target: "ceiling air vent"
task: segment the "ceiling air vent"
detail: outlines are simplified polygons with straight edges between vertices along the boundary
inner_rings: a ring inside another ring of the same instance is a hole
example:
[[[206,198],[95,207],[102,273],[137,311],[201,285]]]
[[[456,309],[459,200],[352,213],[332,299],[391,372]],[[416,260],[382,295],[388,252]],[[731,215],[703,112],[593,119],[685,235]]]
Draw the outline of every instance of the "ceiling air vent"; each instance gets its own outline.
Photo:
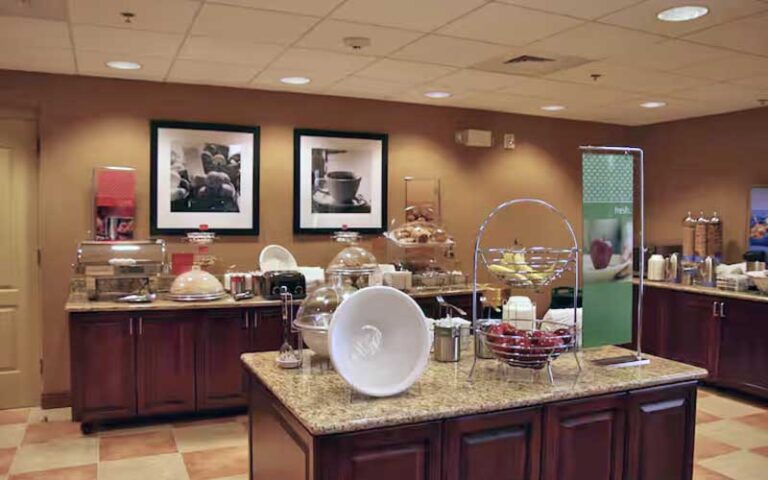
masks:
[[[536,56],[530,55],[520,55],[505,61],[504,64],[510,64],[533,63],[537,63],[554,62],[554,59]]]

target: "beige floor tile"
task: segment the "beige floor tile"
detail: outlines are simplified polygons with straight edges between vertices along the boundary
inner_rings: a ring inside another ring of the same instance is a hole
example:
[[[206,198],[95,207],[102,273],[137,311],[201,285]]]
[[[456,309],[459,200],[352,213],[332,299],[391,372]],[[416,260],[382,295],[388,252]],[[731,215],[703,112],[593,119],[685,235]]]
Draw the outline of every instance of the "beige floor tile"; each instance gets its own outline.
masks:
[[[720,417],[715,416],[710,414],[703,411],[697,411],[696,416],[696,423],[698,424],[702,424],[720,420]]]
[[[177,445],[180,452],[184,452],[247,445],[247,437],[245,428],[240,422],[229,422],[220,424],[199,426],[193,426],[173,429]]]
[[[720,474],[697,464],[694,467],[693,480],[734,480],[729,477]]]
[[[743,449],[750,449],[764,446],[768,446],[768,431],[759,429],[733,420],[722,420],[697,426],[697,432],[714,440],[736,447]]]
[[[15,446],[10,448],[0,449],[0,475],[5,475],[9,471],[14,457],[15,457],[16,450]]]
[[[697,409],[712,415],[722,418],[732,418],[762,413],[763,409],[730,398],[712,395],[708,397],[702,398],[697,402]]]
[[[50,409],[42,409],[38,407],[31,408],[29,419],[29,423],[38,423],[48,421],[52,422],[55,421],[72,421],[72,412],[71,407]]]
[[[0,426],[0,448],[7,448],[16,447],[20,445],[25,433],[27,426],[26,424],[15,424],[11,425],[6,425]]]
[[[726,454],[738,450],[738,448],[721,442],[700,433],[696,435],[694,453],[694,457],[695,461],[710,458],[717,456]]]
[[[81,432],[79,423],[64,421],[53,421],[49,422],[35,423],[28,425],[22,444],[43,443],[56,440],[82,438],[83,436]]]
[[[183,456],[189,476],[191,480],[209,480],[230,477],[236,475],[242,475],[248,472],[248,446],[237,446],[210,450],[206,450],[184,453]]]
[[[176,453],[104,462],[99,464],[98,480],[189,480],[181,454]]]
[[[752,415],[737,418],[736,421],[764,430],[768,431],[768,412]]]
[[[8,480],[97,480],[97,464],[72,467],[59,468],[47,470],[31,472],[19,474],[15,474]]]
[[[237,421],[237,417],[233,416],[220,416],[222,417],[217,417],[194,419],[179,420],[171,425],[176,428],[182,428],[192,426],[214,425],[216,424],[229,423]]]
[[[242,474],[244,475],[238,475],[225,477],[221,477],[214,479],[217,480],[249,480],[249,475],[247,474]],[[0,480],[2,480],[1,477]]]
[[[24,445],[19,450],[11,467],[11,474],[66,467],[98,463],[98,438],[76,438],[57,440],[45,443]]]
[[[99,449],[100,461],[106,461],[147,456],[170,453],[175,453],[177,450],[171,430],[165,430],[156,432],[140,433],[120,436],[104,437],[100,438],[100,447]]]
[[[134,426],[132,425],[123,425],[105,430],[98,431],[98,436],[104,438],[118,436],[165,431],[170,431],[171,425],[167,423],[161,424],[139,425]]]
[[[716,457],[699,462],[704,467],[737,480],[765,480],[768,469],[768,458],[745,451],[738,451],[729,454]]]

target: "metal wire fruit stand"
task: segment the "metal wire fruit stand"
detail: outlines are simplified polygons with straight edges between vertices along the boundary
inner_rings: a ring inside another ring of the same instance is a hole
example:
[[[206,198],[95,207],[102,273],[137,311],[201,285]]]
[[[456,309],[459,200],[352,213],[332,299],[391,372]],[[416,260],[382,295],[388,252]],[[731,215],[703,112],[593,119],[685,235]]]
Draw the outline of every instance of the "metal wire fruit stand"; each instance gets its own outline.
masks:
[[[513,367],[537,370],[546,369],[550,383],[555,383],[551,363],[565,352],[573,352],[579,371],[581,367],[577,353],[579,332],[578,321],[578,287],[579,283],[578,242],[573,227],[564,214],[552,205],[540,199],[523,198],[506,201],[491,211],[480,226],[475,242],[473,261],[473,293],[472,320],[476,343],[473,365],[469,375],[469,381],[473,379],[478,360],[492,358],[502,363]],[[482,264],[492,276],[509,287],[518,288],[536,289],[548,286],[567,272],[574,271],[573,325],[545,320],[533,320],[530,329],[521,329],[500,320],[478,319],[478,270]],[[558,248],[536,246],[530,247],[521,246],[481,248],[482,240],[488,226],[501,211],[523,205],[541,206],[561,220],[568,232],[571,242],[570,247]]]

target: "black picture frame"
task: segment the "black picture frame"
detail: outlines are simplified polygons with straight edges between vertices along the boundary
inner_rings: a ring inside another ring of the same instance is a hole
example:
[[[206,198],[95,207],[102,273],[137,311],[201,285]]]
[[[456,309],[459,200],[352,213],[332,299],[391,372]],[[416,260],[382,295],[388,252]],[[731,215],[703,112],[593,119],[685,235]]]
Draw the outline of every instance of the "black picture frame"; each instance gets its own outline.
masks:
[[[168,120],[150,120],[150,234],[154,236],[163,235],[171,236],[180,235],[199,230],[199,224],[181,228],[159,227],[158,222],[158,161],[159,136],[162,129],[171,129],[197,131],[209,131],[213,133],[230,132],[248,134],[252,135],[252,175],[246,177],[251,180],[252,196],[251,214],[249,217],[251,225],[247,227],[218,227],[212,226],[209,230],[219,235],[242,236],[259,236],[260,180],[260,128],[256,126],[248,126],[227,124],[195,122]]]
[[[376,234],[383,233],[387,228],[388,186],[388,134],[383,133],[359,132],[298,128],[294,132],[294,181],[293,190],[294,194],[293,205],[293,231],[297,234],[329,234],[343,229],[343,224],[319,227],[310,227],[302,226],[301,192],[302,170],[301,146],[303,137],[318,137],[332,139],[355,139],[376,141],[381,143],[380,173],[379,198],[380,208],[377,215],[378,219],[375,226],[367,227],[356,227],[347,225],[346,230],[367,234]],[[372,210],[376,205],[371,205]]]

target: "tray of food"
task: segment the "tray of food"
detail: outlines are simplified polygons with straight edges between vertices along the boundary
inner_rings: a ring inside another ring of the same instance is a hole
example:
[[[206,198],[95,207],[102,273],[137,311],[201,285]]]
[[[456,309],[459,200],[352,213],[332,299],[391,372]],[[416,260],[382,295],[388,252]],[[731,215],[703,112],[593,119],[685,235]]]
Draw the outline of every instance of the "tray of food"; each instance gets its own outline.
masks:
[[[415,221],[406,223],[392,230],[385,233],[385,237],[400,247],[404,248],[425,247],[447,247],[454,244],[454,240],[446,231],[435,224],[423,221]]]

